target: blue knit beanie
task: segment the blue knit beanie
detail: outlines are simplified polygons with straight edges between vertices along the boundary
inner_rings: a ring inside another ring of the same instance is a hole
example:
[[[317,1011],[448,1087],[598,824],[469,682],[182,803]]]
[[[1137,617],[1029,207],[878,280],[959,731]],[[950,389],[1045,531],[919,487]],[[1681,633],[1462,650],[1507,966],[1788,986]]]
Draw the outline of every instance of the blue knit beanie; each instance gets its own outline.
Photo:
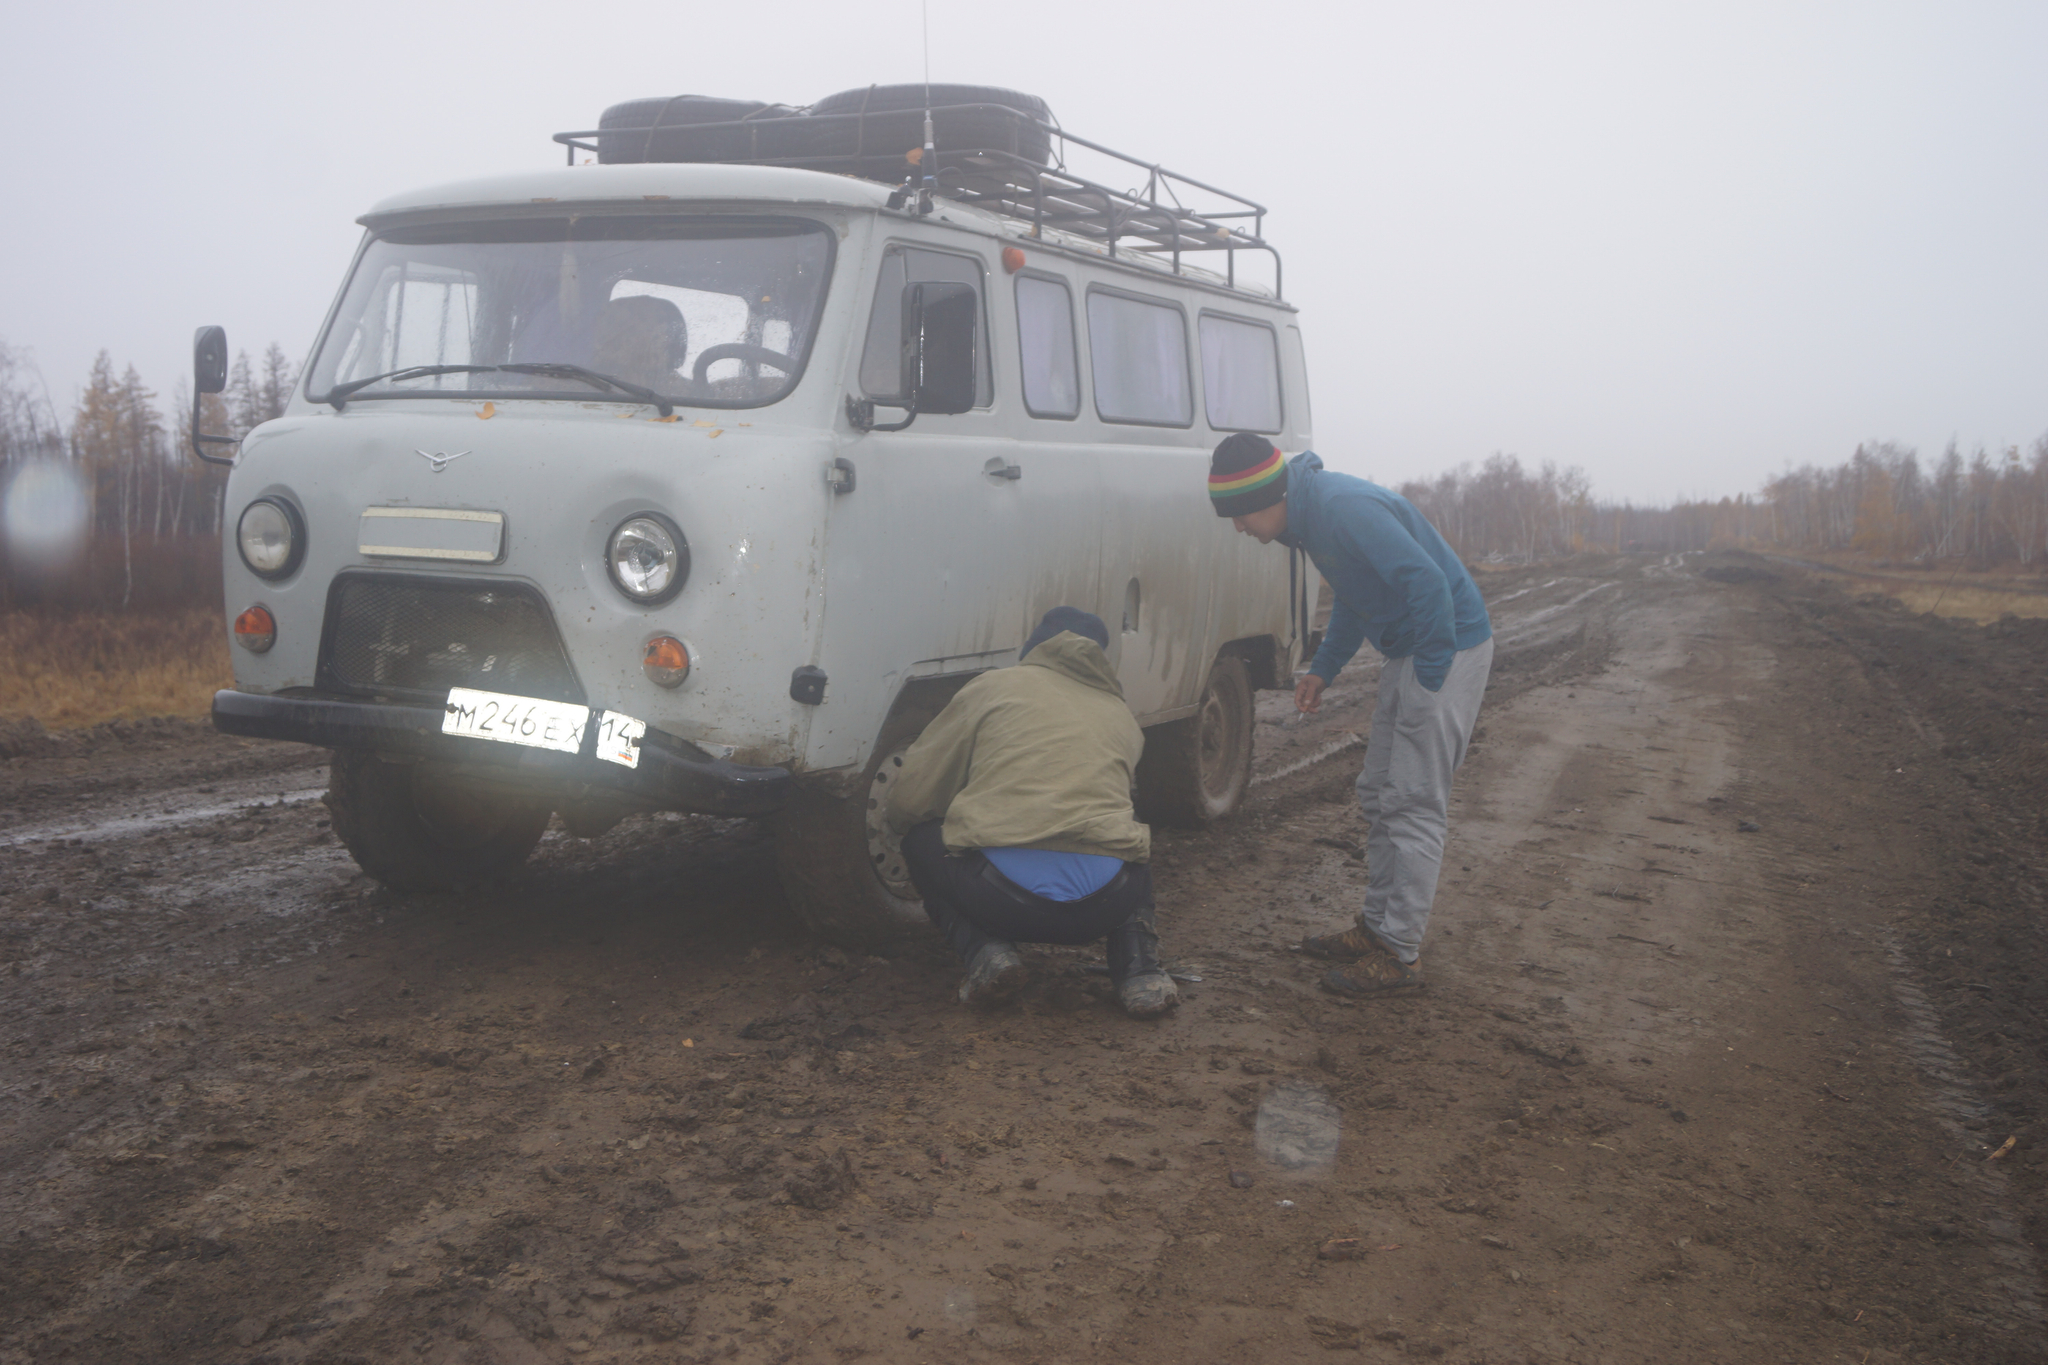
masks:
[[[1070,606],[1058,606],[1047,612],[1024,644],[1019,655],[1020,662],[1038,645],[1062,632],[1072,632],[1092,640],[1106,651],[1109,641],[1109,635],[1105,624],[1099,616]]]

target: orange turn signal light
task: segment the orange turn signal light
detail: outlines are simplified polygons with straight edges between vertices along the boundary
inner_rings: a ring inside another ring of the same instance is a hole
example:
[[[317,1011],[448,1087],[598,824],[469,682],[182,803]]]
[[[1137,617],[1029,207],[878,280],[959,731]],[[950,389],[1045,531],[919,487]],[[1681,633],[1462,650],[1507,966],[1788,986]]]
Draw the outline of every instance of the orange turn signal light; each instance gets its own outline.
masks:
[[[1001,255],[1001,262],[1006,272],[1014,274],[1023,268],[1026,262],[1026,257],[1024,252],[1021,248],[1011,246],[1002,248]]]
[[[265,653],[275,644],[276,626],[272,614],[263,606],[252,606],[238,615],[233,624],[232,631],[237,643],[254,653]]]
[[[646,643],[643,654],[643,670],[648,678],[658,685],[667,688],[679,686],[687,677],[691,664],[688,650],[681,641],[671,636],[658,636]]]

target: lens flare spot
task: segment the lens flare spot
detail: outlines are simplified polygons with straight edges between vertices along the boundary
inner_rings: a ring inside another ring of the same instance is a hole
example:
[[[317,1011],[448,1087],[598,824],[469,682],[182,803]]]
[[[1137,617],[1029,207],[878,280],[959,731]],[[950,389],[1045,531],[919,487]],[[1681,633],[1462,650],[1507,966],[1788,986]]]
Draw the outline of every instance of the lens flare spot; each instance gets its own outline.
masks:
[[[7,483],[0,518],[9,559],[24,568],[58,564],[74,556],[84,545],[90,503],[83,479],[67,464],[50,460],[36,460],[23,465]]]

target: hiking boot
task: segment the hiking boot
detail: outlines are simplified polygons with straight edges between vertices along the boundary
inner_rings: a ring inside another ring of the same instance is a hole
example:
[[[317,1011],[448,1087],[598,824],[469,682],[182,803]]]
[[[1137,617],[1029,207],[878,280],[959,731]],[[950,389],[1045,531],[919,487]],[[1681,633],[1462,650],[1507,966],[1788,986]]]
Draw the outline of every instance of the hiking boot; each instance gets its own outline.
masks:
[[[962,1004],[978,1006],[990,1005],[1014,996],[1025,984],[1030,973],[1012,944],[990,939],[982,945],[968,961],[966,974],[959,988],[958,997]]]
[[[1418,963],[1412,965],[1404,963],[1381,941],[1369,931],[1358,930],[1371,943],[1368,953],[1347,965],[1334,968],[1324,976],[1322,984],[1325,989],[1337,994],[1362,998],[1415,992],[1425,985]]]
[[[1351,927],[1341,932],[1306,938],[1299,944],[1299,951],[1305,955],[1319,959],[1344,962],[1356,961],[1382,950],[1376,936],[1356,923]]]
[[[1128,1017],[1143,1019],[1159,1017],[1179,1004],[1177,988],[1159,960],[1155,910],[1147,905],[1109,935],[1105,946],[1110,974],[1118,992],[1120,1003]]]

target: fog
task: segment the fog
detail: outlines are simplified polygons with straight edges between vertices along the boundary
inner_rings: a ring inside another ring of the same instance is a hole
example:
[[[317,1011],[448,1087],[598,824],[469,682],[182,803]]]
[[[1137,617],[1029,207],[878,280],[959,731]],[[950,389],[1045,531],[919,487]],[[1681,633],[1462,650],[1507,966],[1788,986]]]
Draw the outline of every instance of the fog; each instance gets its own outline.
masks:
[[[1117,7],[1055,0],[1023,7],[929,0],[930,75],[1040,93],[1069,129],[1262,201],[1309,344],[1317,449],[1336,467],[1396,482],[1501,453],[1586,468],[1600,497],[1645,501],[1750,490],[1787,463],[1840,461],[1864,438],[2001,449],[2048,433],[2048,154],[2048,7],[2035,4],[1479,4]],[[588,127],[616,100],[685,92],[806,103],[848,86],[916,80],[924,69],[917,0],[860,5],[418,4],[160,6],[42,6],[12,11],[0,64],[0,107],[15,135],[0,279],[0,342],[31,348],[59,410],[67,412],[97,350],[136,366],[165,399],[188,372],[192,328],[220,322],[237,349],[307,352],[361,230],[352,221],[380,197],[416,185],[562,161],[550,133]]]

